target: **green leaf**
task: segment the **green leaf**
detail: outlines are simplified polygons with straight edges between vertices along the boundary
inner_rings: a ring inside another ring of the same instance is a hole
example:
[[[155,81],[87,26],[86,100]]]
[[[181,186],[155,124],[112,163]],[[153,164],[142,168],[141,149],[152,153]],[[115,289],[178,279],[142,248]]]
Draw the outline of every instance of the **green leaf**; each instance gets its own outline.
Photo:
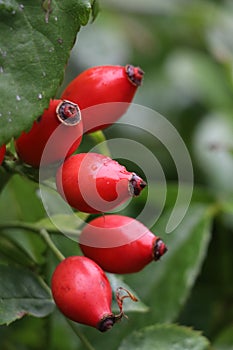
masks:
[[[48,340],[46,332],[48,328],[48,318],[39,319],[34,317],[25,317],[18,322],[14,322],[10,326],[0,326],[0,348],[6,350],[17,350],[41,349],[49,348],[51,350],[51,348],[47,346]]]
[[[0,237],[0,259],[1,263],[3,262],[7,263],[12,262],[22,265],[30,266],[32,263],[31,259],[28,256],[23,248],[17,245],[13,240],[9,239],[9,237],[5,237],[1,232]]]
[[[37,195],[38,186],[34,183],[17,175],[12,177],[2,192],[0,198],[0,210],[1,214],[0,218],[0,222],[4,224],[5,222],[12,223],[16,221],[23,223],[24,222],[32,222],[38,220],[44,216],[44,209],[40,200]],[[19,247],[34,261],[39,263],[43,262],[41,255],[44,250],[44,244],[40,237],[30,232],[26,232],[20,228],[12,229],[5,229],[3,234],[7,237]],[[10,208],[10,210],[6,209]]]
[[[209,189],[203,186],[198,186],[192,187],[192,184],[187,184],[183,183],[178,185],[177,182],[168,181],[166,188],[166,193],[164,196],[164,191],[163,184],[158,182],[150,184],[150,190],[157,194],[152,199],[152,204],[158,208],[163,208],[167,209],[172,208],[175,206],[179,192],[179,190],[182,194],[180,202],[184,209],[191,192],[191,199],[192,203],[207,204],[212,204],[215,200],[214,193]],[[145,200],[140,194],[139,200],[143,203]],[[185,211],[184,214],[185,216]]]
[[[39,194],[47,213],[48,218],[44,218],[36,223],[38,228],[44,228],[49,231],[53,231],[55,230],[59,231],[71,239],[77,241],[80,233],[79,230],[85,223],[85,220],[88,218],[89,214],[78,212],[75,213],[69,205],[63,199],[60,195],[55,189],[41,185],[40,188],[40,194]]]
[[[0,170],[0,180],[1,178],[0,185],[0,194],[1,192],[4,188],[10,179],[12,175],[5,171],[5,170],[1,165]]]
[[[199,273],[206,254],[210,238],[212,213],[207,205],[196,204],[190,207],[183,221],[173,232],[166,236],[164,236],[165,229],[170,212],[166,215],[164,214],[156,225],[155,234],[159,236],[164,240],[168,247],[168,251],[164,257],[159,262],[149,264],[144,270],[140,272],[140,278],[136,275],[127,276],[125,281],[136,290],[142,299],[151,309],[145,318],[144,315],[134,321],[142,325],[154,322],[169,322],[174,320],[177,316],[182,306],[186,300],[193,285]]]
[[[210,349],[209,341],[198,332],[186,327],[182,327],[177,325],[154,325],[134,332],[129,335],[122,343],[118,350],[128,350],[132,349],[137,350],[199,350],[206,350]]]
[[[0,250],[2,250],[2,254],[7,256],[13,260],[11,261],[15,261],[20,264],[26,264],[22,261],[27,261],[27,264],[43,264],[45,261],[43,254],[45,251],[46,247],[38,232],[38,236],[34,231],[25,230],[15,226],[14,221],[4,224],[1,223],[1,225],[5,226],[0,233],[0,239],[3,244]],[[16,227],[11,227],[10,228],[11,224]],[[4,245],[6,249],[3,248]],[[21,256],[24,255],[24,257]]]
[[[67,63],[71,49],[75,41],[77,33],[82,25],[86,25],[89,19],[92,9],[92,0],[55,0],[51,1],[47,0],[10,1],[10,0],[1,1],[0,12],[0,93],[1,97],[0,106],[1,127],[0,132],[0,144],[6,143],[13,136],[18,136],[22,130],[28,130],[31,126],[33,121],[42,114],[43,110],[48,106],[50,98],[54,97],[58,88],[62,81],[65,67]]]
[[[1,194],[0,199],[0,210],[1,214],[0,221],[2,222],[6,221],[15,220],[30,221],[30,222],[38,220],[45,215],[45,211],[41,202],[37,195],[38,187],[37,185],[29,180],[18,175],[14,175],[5,187]]]
[[[65,349],[74,350],[83,349],[82,345],[80,345],[80,341],[76,334],[75,334],[67,321],[67,320],[58,310],[54,310],[56,311],[51,315],[50,322],[50,333],[51,345],[51,350],[63,350]],[[82,332],[83,330],[78,323],[76,327],[80,327],[80,331]]]
[[[42,228],[48,231],[54,233],[52,232],[62,233],[69,237],[69,238],[75,240],[77,243],[80,232],[79,229],[83,222],[77,215],[76,215],[57,214],[59,215],[53,215],[53,216],[42,219],[35,224],[35,227],[40,228]]]
[[[100,8],[99,4],[97,0],[93,0],[92,11],[92,20],[94,21],[96,18],[100,10]]]
[[[0,287],[0,324],[9,324],[17,319],[19,319],[26,315],[32,315],[36,317],[43,317],[51,313],[55,307],[48,288],[38,277],[28,270],[12,266],[8,266],[0,265],[0,276],[1,280]]]

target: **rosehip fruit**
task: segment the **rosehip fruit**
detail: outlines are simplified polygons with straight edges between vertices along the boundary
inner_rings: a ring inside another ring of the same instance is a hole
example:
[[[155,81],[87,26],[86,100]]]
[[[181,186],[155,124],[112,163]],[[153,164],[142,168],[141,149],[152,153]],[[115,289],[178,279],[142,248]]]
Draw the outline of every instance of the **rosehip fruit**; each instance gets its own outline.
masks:
[[[6,146],[4,145],[3,144],[0,148],[0,165],[1,165],[4,159],[6,151]]]
[[[138,272],[153,260],[157,261],[167,250],[165,243],[158,237],[153,234],[149,229],[136,219],[125,216],[117,215],[106,215],[94,219],[87,224],[83,229],[80,236],[80,247],[84,255],[92,259],[104,270],[113,273],[124,274]]]
[[[137,88],[141,85],[144,73],[141,68],[130,65],[122,66],[111,65],[107,66],[98,66],[87,69],[75,78],[66,88],[62,94],[62,99],[68,99],[78,104],[82,111],[84,132],[91,132],[103,129],[117,121],[126,111],[136,92]],[[95,105],[97,107],[84,111],[83,110]],[[121,102],[119,103],[111,103],[113,102]]]
[[[112,326],[124,316],[122,308],[123,301],[126,297],[130,297],[134,301],[138,300],[128,291],[123,288],[119,287],[116,294],[117,301],[120,311],[119,315],[114,315],[111,310],[112,296],[112,290],[108,279],[103,271],[95,262],[88,258],[81,256],[72,256],[63,260],[56,268],[52,276],[51,285],[52,293],[55,303],[62,313],[68,318],[76,322],[96,328],[103,333],[113,327]],[[120,291],[124,290],[128,294],[120,297]]]
[[[15,146],[18,156],[26,163],[35,167],[39,167],[40,165],[45,165],[58,162],[63,160],[74,152],[78,147],[81,142],[83,129],[81,118],[81,114],[78,106],[72,102],[63,100],[51,100],[48,109],[45,109],[43,115],[35,121],[30,131],[28,132],[23,132],[19,138],[15,140]]]
[[[52,292],[55,303],[63,314],[68,318],[76,322],[94,327],[101,331],[105,331],[111,328],[114,323],[114,315],[111,310],[112,294],[110,283],[101,268],[94,262],[86,257],[77,256],[73,256],[65,259],[57,266],[53,274],[51,284]]]
[[[56,181],[57,189],[61,196],[67,201],[70,206],[80,211],[90,213],[96,213],[105,212],[111,210],[124,202],[134,196],[138,196],[146,184],[141,178],[134,173],[127,171],[125,167],[121,165],[116,161],[101,154],[93,153],[82,153],[71,156],[63,163],[58,170],[56,176]]]

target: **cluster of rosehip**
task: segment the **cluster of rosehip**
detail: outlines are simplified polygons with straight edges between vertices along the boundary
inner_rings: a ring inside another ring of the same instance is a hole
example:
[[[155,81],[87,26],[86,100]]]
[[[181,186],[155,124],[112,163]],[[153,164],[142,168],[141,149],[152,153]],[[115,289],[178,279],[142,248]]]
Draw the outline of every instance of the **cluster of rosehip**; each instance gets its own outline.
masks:
[[[146,184],[137,174],[128,171],[116,161],[102,154],[94,153],[74,153],[80,144],[84,134],[103,129],[112,124],[124,114],[133,98],[135,93],[143,78],[143,72],[140,68],[130,65],[124,66],[104,66],[91,68],[78,75],[68,86],[62,94],[61,99],[51,100],[49,106],[33,125],[29,133],[23,132],[15,142],[15,147],[19,157],[22,161],[34,167],[45,166],[61,162],[56,172],[56,183],[58,192],[69,205],[79,211],[93,214],[109,212],[132,197],[140,194]],[[64,315],[74,321],[95,327],[103,332],[111,328],[123,315],[122,304],[125,296],[135,300],[134,295],[120,287],[115,295],[121,312],[115,316],[111,310],[112,294],[109,281],[104,271],[119,274],[138,272],[153,260],[157,260],[165,253],[167,249],[163,241],[137,220],[123,215],[110,214],[99,216],[91,220],[82,230],[79,240],[79,244],[84,256],[74,256],[64,259],[56,268],[52,277],[52,292],[56,304]],[[127,294],[121,295],[122,290]]]

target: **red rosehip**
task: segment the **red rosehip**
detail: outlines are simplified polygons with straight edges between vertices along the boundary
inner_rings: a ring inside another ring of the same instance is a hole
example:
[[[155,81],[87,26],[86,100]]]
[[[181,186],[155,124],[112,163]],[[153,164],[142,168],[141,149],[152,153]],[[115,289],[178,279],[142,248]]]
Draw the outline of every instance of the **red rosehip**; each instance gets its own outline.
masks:
[[[118,215],[106,215],[94,219],[85,226],[80,235],[80,246],[83,254],[96,262],[104,270],[113,273],[117,273],[121,274],[138,272],[153,260],[157,261],[167,251],[167,247],[161,239],[153,234],[147,227],[135,219],[129,217]]]
[[[116,291],[116,300],[120,311],[118,315],[114,315],[111,310],[112,296],[112,290],[108,278],[100,267],[93,261],[87,257],[79,256],[72,256],[63,260],[56,268],[52,276],[51,285],[52,295],[57,306],[66,317],[76,322],[90,326],[98,329],[99,331],[104,332],[112,328],[112,326],[124,316],[123,307],[123,301],[125,298],[129,298],[134,301],[138,301],[134,295],[124,288],[118,287]],[[121,292],[125,292],[127,295],[121,295]]]
[[[1,165],[4,159],[6,151],[6,146],[4,145],[3,144],[0,148],[0,165]]]
[[[94,262],[86,257],[78,256],[72,256],[63,260],[56,268],[53,274],[51,284],[52,292],[55,303],[62,313],[68,318],[76,322],[94,327],[103,332],[111,328],[115,322],[115,317],[111,310],[112,292],[110,284],[103,270]]]
[[[121,165],[116,161],[101,154],[93,153],[82,153],[71,156],[62,164],[58,170],[56,176],[56,182],[58,191],[65,200],[74,208],[80,211],[90,213],[96,213],[109,211],[134,196],[139,195],[141,191],[147,184],[138,176],[134,173],[127,171],[125,167]]]
[[[89,68],[76,77],[66,88],[62,94],[62,99],[68,99],[78,104],[82,111],[84,132],[91,132],[105,128],[119,119],[126,111],[136,92],[139,85],[141,85],[144,73],[141,68],[132,66],[133,65],[119,66],[110,65],[108,66],[100,66]],[[95,105],[97,107],[84,111],[83,110]],[[119,103],[111,103],[113,102],[121,102]]]
[[[72,102],[63,100],[51,100],[48,109],[45,109],[43,115],[35,121],[29,133],[23,132],[19,138],[15,140],[15,147],[19,157],[26,163],[35,167],[39,167],[40,165],[45,165],[63,160],[74,152],[78,147],[81,141],[83,129],[82,124],[80,111],[78,106]],[[49,140],[50,138],[50,142],[48,147],[45,146]],[[43,154],[44,149],[46,149],[45,153]]]

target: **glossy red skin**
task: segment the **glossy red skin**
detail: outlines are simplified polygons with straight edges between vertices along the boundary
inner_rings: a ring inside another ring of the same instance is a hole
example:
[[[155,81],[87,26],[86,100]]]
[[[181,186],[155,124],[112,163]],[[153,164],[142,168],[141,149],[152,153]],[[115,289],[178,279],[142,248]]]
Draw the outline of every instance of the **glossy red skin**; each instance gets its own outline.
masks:
[[[72,156],[64,162],[64,164],[57,170],[56,181],[58,191],[61,195],[69,204],[71,206],[82,212],[93,213],[105,212],[113,209],[132,197],[129,186],[129,182],[132,176],[132,173],[127,171],[126,168],[114,160],[101,154],[93,153],[80,153]]]
[[[3,144],[0,148],[0,165],[1,165],[4,159],[6,151],[6,146],[4,145]]]
[[[41,165],[46,165],[58,162],[71,155],[77,149],[81,142],[83,130],[82,120],[79,124],[72,126],[63,125],[56,116],[56,108],[63,100],[51,100],[48,109],[45,109],[44,114],[38,119],[40,120],[34,122],[30,132],[23,132],[18,139],[15,140],[15,148],[20,159],[24,162],[34,167],[38,167]],[[52,134],[54,138],[52,146],[49,146],[42,158],[43,152],[48,141]]]
[[[98,328],[102,320],[113,315],[111,310],[112,292],[110,284],[104,272],[94,261],[82,256],[72,256],[63,260],[56,268],[53,274],[51,282],[52,295],[57,306],[66,317],[76,322]]]
[[[70,83],[63,92],[61,97],[77,103],[83,112],[83,120],[84,132],[91,132],[103,129],[114,123],[125,113],[137,90],[137,86],[130,81],[126,73],[125,66],[109,65],[107,66],[98,66],[87,69],[79,75],[72,81]],[[85,109],[92,106],[100,105],[101,104],[106,104],[89,110],[83,111]],[[122,102],[122,104],[108,104],[112,102]]]
[[[155,243],[159,238],[154,235],[147,227],[135,219],[124,216],[111,214],[94,219],[85,226],[81,233],[79,241],[80,247],[84,255],[95,261],[104,270],[112,273],[121,274],[134,273],[141,270],[154,259],[153,252],[153,248]]]

